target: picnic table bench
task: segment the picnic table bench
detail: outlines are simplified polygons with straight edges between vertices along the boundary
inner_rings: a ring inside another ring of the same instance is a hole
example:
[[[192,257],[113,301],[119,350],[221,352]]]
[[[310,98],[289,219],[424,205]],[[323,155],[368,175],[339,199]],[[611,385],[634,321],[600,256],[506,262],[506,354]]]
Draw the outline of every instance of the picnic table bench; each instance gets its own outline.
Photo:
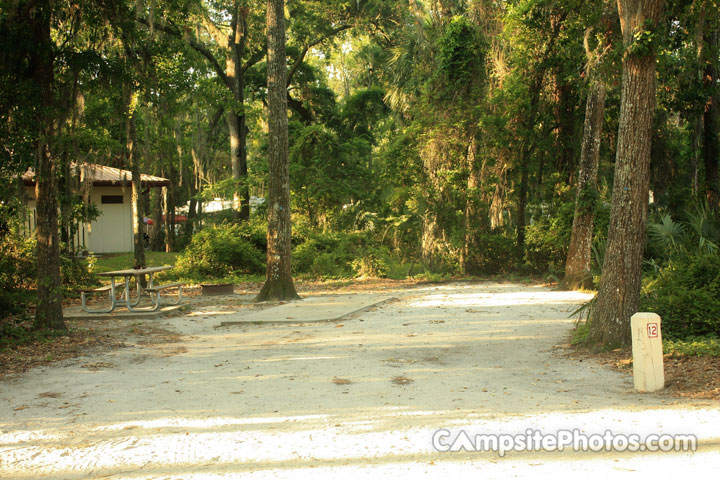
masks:
[[[98,276],[109,277],[111,284],[95,288],[80,290],[83,310],[89,313],[109,313],[119,306],[125,306],[129,311],[134,312],[156,311],[161,305],[161,292],[173,288],[178,288],[177,299],[166,301],[170,304],[176,305],[182,302],[182,288],[184,284],[179,282],[161,285],[154,285],[154,274],[174,267],[167,265],[164,266],[121,270],[98,273]],[[97,309],[90,309],[87,305],[87,296],[107,292],[109,296],[109,306]],[[136,308],[142,300],[144,292],[148,294],[151,305],[147,307]],[[136,290],[135,298],[131,298],[130,278],[135,278]],[[148,277],[145,288],[142,280],[146,275]],[[123,282],[116,284],[116,278],[123,278]],[[122,291],[121,296],[116,295],[118,290]]]

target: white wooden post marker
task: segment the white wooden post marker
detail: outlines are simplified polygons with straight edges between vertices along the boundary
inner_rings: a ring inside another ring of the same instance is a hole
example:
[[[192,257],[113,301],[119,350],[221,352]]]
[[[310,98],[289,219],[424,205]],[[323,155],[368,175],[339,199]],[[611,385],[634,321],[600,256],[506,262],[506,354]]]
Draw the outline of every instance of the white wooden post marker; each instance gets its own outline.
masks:
[[[661,331],[661,317],[654,313],[639,312],[633,315],[631,319],[633,364],[634,386],[636,390],[643,392],[653,392],[664,388],[664,378],[663,351]]]

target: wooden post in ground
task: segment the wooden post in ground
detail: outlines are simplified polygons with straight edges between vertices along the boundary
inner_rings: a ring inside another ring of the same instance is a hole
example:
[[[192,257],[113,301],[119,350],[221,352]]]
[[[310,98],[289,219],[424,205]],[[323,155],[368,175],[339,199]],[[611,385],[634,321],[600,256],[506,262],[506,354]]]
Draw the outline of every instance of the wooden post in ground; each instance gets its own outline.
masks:
[[[635,313],[631,318],[633,366],[634,385],[636,390],[643,392],[653,392],[664,388],[663,349],[661,331],[661,317],[654,313],[643,313]]]

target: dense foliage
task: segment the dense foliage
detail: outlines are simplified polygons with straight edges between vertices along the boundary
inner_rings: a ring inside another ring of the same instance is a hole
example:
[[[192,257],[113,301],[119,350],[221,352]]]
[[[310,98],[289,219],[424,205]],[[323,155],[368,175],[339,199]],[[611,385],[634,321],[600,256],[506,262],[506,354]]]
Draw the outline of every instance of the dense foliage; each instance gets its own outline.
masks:
[[[674,257],[646,287],[646,292],[642,304],[643,311],[650,311],[658,313],[662,317],[663,333],[666,337],[674,339],[711,334],[720,335],[720,255],[703,253],[693,255],[685,254]]]
[[[195,279],[210,278],[222,278],[232,274],[241,273],[261,273],[265,267],[263,254],[253,242],[252,230],[236,224],[224,224],[224,225],[206,227],[193,236],[190,243],[178,258],[176,266],[177,275]]]
[[[622,40],[615,3],[570,0],[296,1],[286,3],[291,208],[293,213],[293,272],[314,277],[525,274],[562,279],[576,210],[595,215],[591,243],[601,259],[609,221],[619,120]],[[67,259],[72,258],[73,223],[88,221],[94,213],[69,175],[69,159],[127,168],[131,143],[141,171],[171,179],[166,196],[152,188],[139,207],[148,218],[182,205],[188,220],[181,229],[154,230],[148,243],[155,250],[181,251],[177,266],[188,279],[218,278],[261,273],[265,265],[267,204],[249,205],[249,197],[268,198],[265,14],[263,1],[84,1],[53,3],[54,137],[49,147],[58,167],[60,219]],[[644,305],[667,317],[666,332],[676,337],[717,332],[718,297],[713,274],[717,261],[719,94],[716,80],[720,66],[717,17],[704,13],[718,7],[715,0],[669,1],[659,28],[639,32],[633,55],[647,48],[657,53],[657,106],[653,126],[650,182],[652,215],[647,237]],[[9,310],[20,304],[16,296],[34,285],[31,244],[3,234],[23,212],[16,192],[17,176],[32,164],[32,152],[40,131],[34,108],[21,108],[35,97],[25,58],[33,53],[10,48],[28,33],[10,25],[10,12],[1,11],[0,62],[0,133],[3,146],[0,174],[1,301]],[[587,99],[596,81],[608,91],[600,124],[598,186],[576,192]],[[68,285],[87,282],[87,268],[63,259]],[[203,211],[214,198],[235,202],[235,208],[221,212]],[[598,280],[600,261],[590,273]]]

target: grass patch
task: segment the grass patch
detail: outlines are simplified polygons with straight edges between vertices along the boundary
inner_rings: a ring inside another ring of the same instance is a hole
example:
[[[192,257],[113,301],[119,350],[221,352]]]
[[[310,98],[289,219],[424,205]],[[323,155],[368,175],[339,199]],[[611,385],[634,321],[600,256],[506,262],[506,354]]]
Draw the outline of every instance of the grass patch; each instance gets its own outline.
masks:
[[[183,282],[189,285],[194,285],[204,283],[226,283],[235,284],[264,281],[264,275],[258,274],[247,274],[239,273],[215,276],[207,274],[206,275],[181,273],[177,268],[159,273],[154,276],[158,282]],[[100,273],[131,268],[134,260],[133,252],[127,253],[116,253],[106,254],[98,258],[94,266],[93,273]],[[148,267],[168,265],[175,265],[179,254],[178,252],[155,252],[147,251],[146,256],[146,263]]]
[[[105,272],[132,268],[134,261],[134,255],[131,251],[126,253],[113,253],[105,254],[98,256],[93,269],[93,273],[101,273]],[[174,265],[178,256],[178,252],[163,252],[145,251],[146,261],[146,266],[151,267],[167,265]]]
[[[571,338],[570,342],[572,346],[576,346],[582,344],[586,339],[589,332],[589,324],[585,321],[576,323],[575,329],[572,332]]]
[[[236,285],[246,283],[257,283],[265,281],[265,275],[261,274],[255,274],[233,273],[221,276],[204,275],[196,273],[192,274],[183,273],[175,269],[164,271],[157,274],[155,278],[159,283],[174,282],[181,282],[187,285],[212,284],[231,284]]]

